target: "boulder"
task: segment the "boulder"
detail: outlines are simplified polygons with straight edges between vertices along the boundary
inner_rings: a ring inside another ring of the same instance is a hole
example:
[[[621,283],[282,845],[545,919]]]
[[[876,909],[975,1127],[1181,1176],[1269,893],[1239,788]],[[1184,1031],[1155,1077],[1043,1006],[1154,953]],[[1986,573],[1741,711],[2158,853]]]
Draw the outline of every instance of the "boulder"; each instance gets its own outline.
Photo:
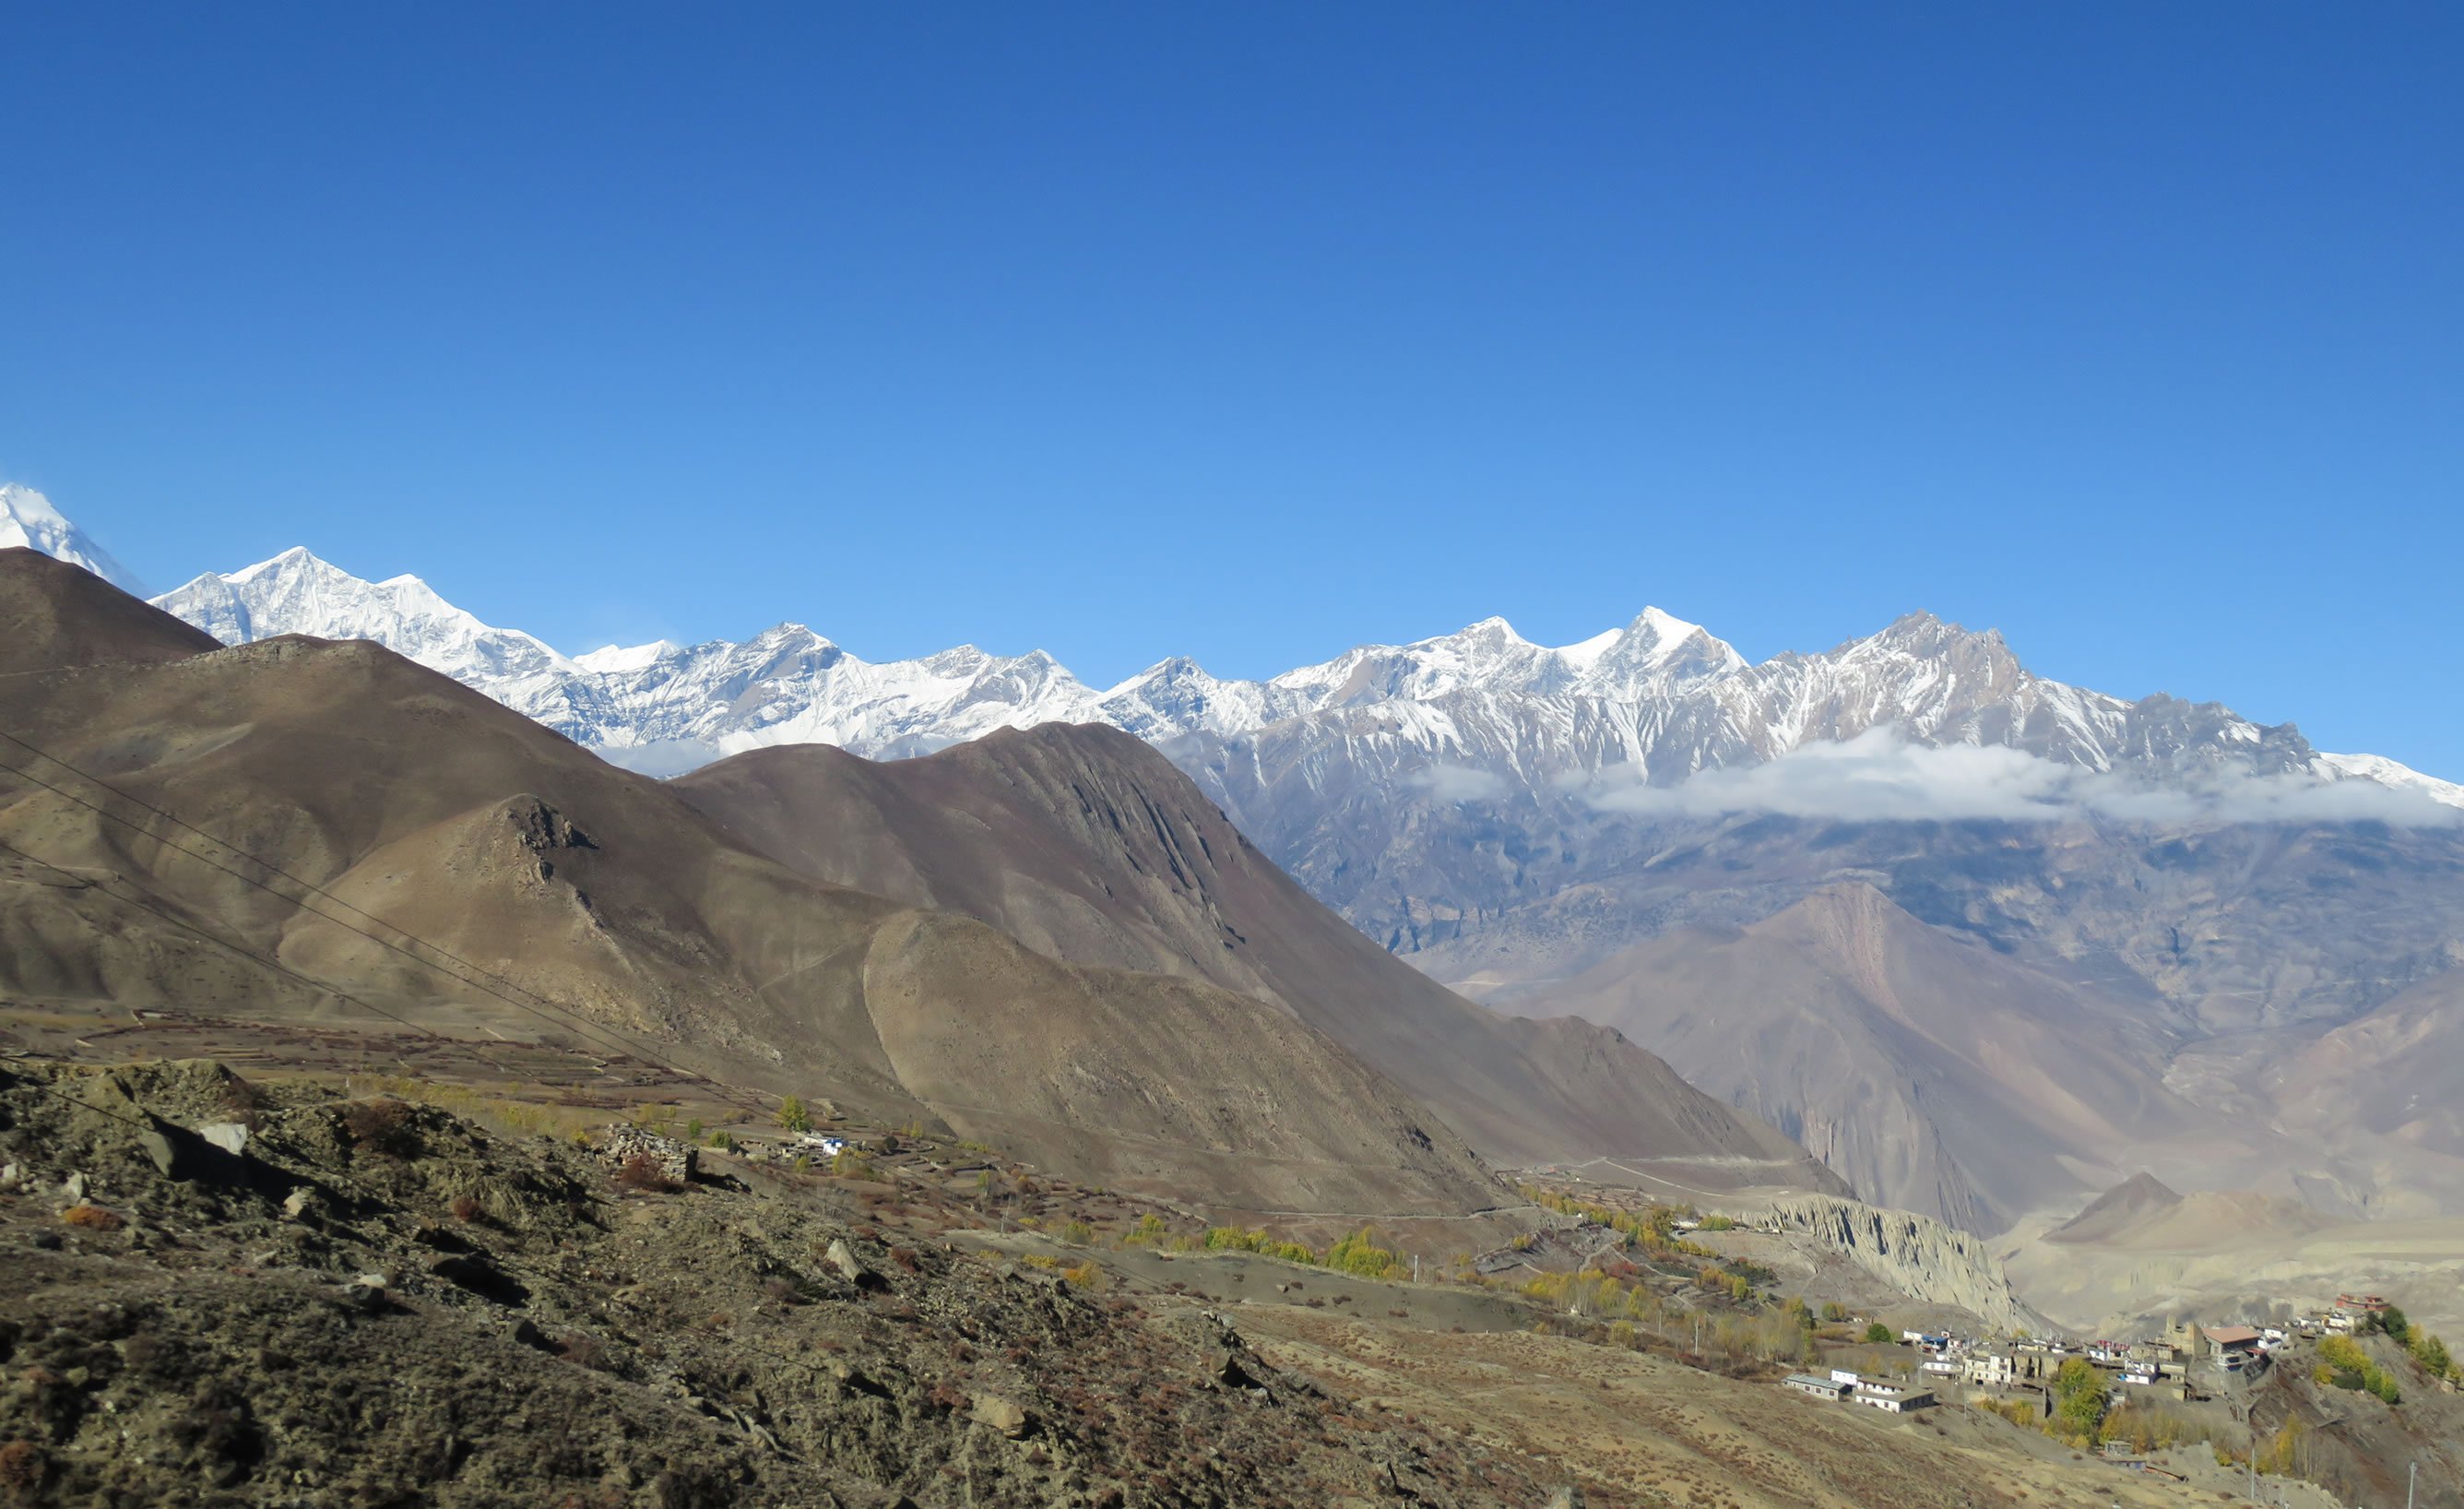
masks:
[[[978,1423],[999,1431],[1008,1438],[1016,1439],[1026,1434],[1031,1425],[1031,1416],[1025,1409],[1014,1401],[1000,1395],[986,1393],[974,1396],[971,1417]]]

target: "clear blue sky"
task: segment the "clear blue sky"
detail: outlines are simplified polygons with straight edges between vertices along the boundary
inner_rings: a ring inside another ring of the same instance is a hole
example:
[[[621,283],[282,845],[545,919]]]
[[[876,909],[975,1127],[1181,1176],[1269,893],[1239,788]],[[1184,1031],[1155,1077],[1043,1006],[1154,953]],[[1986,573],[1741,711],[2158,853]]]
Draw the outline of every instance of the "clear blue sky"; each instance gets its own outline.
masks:
[[[1657,603],[1761,655],[1827,646],[1916,607],[2004,631],[2036,670],[2125,695],[2171,690],[2464,779],[2458,646],[2464,458],[2464,7],[2047,3],[1930,6],[1447,6],[17,7],[0,53],[0,476],[35,484],[158,586],[304,544],[363,575],[415,571],[477,613],[578,651],[617,638],[737,636],[795,617],[874,659],[955,644],[1047,649],[1098,683],[1176,651],[1242,676],[1503,613],[1540,641],[1577,639]]]

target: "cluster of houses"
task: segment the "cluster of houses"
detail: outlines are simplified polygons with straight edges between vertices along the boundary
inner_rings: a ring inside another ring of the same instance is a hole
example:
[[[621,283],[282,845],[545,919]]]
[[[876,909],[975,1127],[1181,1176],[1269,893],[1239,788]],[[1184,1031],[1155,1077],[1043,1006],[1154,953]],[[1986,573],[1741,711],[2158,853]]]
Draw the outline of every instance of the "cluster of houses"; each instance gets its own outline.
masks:
[[[2345,1294],[2324,1312],[2303,1316],[2289,1326],[2171,1322],[2160,1339],[2126,1342],[2104,1340],[2083,1343],[2040,1338],[1995,1343],[1940,1332],[1903,1330],[1900,1340],[1922,1354],[1918,1387],[1870,1382],[1846,1369],[1791,1374],[1784,1386],[1808,1395],[1902,1412],[1935,1404],[1935,1389],[1958,1386],[2044,1389],[2064,1363],[2078,1357],[2114,1375],[2117,1386],[2171,1389],[2187,1399],[2205,1398],[2192,1386],[2193,1369],[2203,1365],[2229,1376],[2263,1369],[2270,1355],[2294,1338],[2353,1333],[2388,1305],[2380,1296]]]
[[[2101,1339],[2083,1343],[2040,1337],[1995,1344],[1943,1333],[1908,1330],[1900,1339],[1923,1354],[1917,1368],[1926,1382],[1937,1387],[1958,1385],[1998,1388],[2044,1387],[2066,1361],[2076,1356],[2115,1374],[2120,1386],[2152,1388],[2167,1387],[2188,1391],[2193,1366],[2203,1363],[2231,1374],[2249,1368],[2290,1337],[2285,1329],[2273,1326],[2175,1324],[2160,1339],[2125,1342]]]
[[[2388,1300],[2375,1295],[2342,1294],[2325,1314],[2303,1318],[2301,1324],[2304,1335],[2332,1334],[2350,1335],[2361,1329],[2368,1319],[2388,1309]]]
[[[1833,1402],[1846,1402],[1897,1413],[1908,1412],[1935,1405],[1937,1399],[1929,1389],[1897,1386],[1865,1379],[1852,1370],[1833,1368],[1826,1377],[1810,1373],[1793,1373],[1784,1381],[1788,1388]]]

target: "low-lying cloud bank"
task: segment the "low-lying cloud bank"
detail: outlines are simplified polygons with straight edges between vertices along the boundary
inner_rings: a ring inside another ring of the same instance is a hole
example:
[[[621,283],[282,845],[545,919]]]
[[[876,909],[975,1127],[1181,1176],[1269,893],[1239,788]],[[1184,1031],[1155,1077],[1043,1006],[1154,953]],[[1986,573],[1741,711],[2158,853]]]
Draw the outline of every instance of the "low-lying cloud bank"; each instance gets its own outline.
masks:
[[[1761,765],[1706,770],[1669,788],[1602,782],[1587,797],[1601,810],[1665,816],[1708,816],[1753,811],[1844,821],[1974,820],[2055,821],[2090,816],[2155,824],[2205,821],[2292,823],[2372,821],[2401,826],[2452,826],[2464,822],[2464,810],[2443,805],[2422,790],[2400,789],[2365,779],[2329,780],[2307,774],[2262,775],[2217,766],[2175,771],[2160,786],[2137,775],[2089,770],[2001,745],[1918,745],[1887,726],[1840,742],[1810,744]]]
[[[1405,785],[1428,790],[1440,800],[1460,802],[1493,800],[1506,794],[1508,785],[1505,778],[1493,772],[1468,766],[1440,763],[1428,766],[1405,778]]]

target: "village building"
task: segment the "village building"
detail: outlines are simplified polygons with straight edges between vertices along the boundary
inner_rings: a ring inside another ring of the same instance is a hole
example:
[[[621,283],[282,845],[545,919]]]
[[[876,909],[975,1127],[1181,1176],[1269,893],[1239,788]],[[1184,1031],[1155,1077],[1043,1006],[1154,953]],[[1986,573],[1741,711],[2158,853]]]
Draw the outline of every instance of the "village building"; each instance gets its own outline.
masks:
[[[2229,1369],[2238,1369],[2258,1354],[2260,1335],[2256,1328],[2246,1326],[2218,1326],[2207,1330],[2205,1334],[2216,1364]]]
[[[1934,1405],[1935,1399],[1930,1390],[1867,1383],[1858,1385],[1850,1402],[1892,1412],[1906,1412]]]
[[[2174,1321],[2168,1323],[2164,1340],[2182,1357],[2193,1361],[2205,1359],[2212,1354],[2213,1348],[2207,1330],[2194,1322]]]
[[[1854,1385],[1820,1376],[1805,1373],[1795,1373],[1788,1376],[1784,1381],[1785,1387],[1815,1397],[1837,1402],[1847,1398]]]
[[[1994,1387],[2007,1386],[2015,1383],[2018,1376],[2014,1355],[2007,1353],[1972,1353],[1964,1360],[1962,1377],[1969,1383]]]

